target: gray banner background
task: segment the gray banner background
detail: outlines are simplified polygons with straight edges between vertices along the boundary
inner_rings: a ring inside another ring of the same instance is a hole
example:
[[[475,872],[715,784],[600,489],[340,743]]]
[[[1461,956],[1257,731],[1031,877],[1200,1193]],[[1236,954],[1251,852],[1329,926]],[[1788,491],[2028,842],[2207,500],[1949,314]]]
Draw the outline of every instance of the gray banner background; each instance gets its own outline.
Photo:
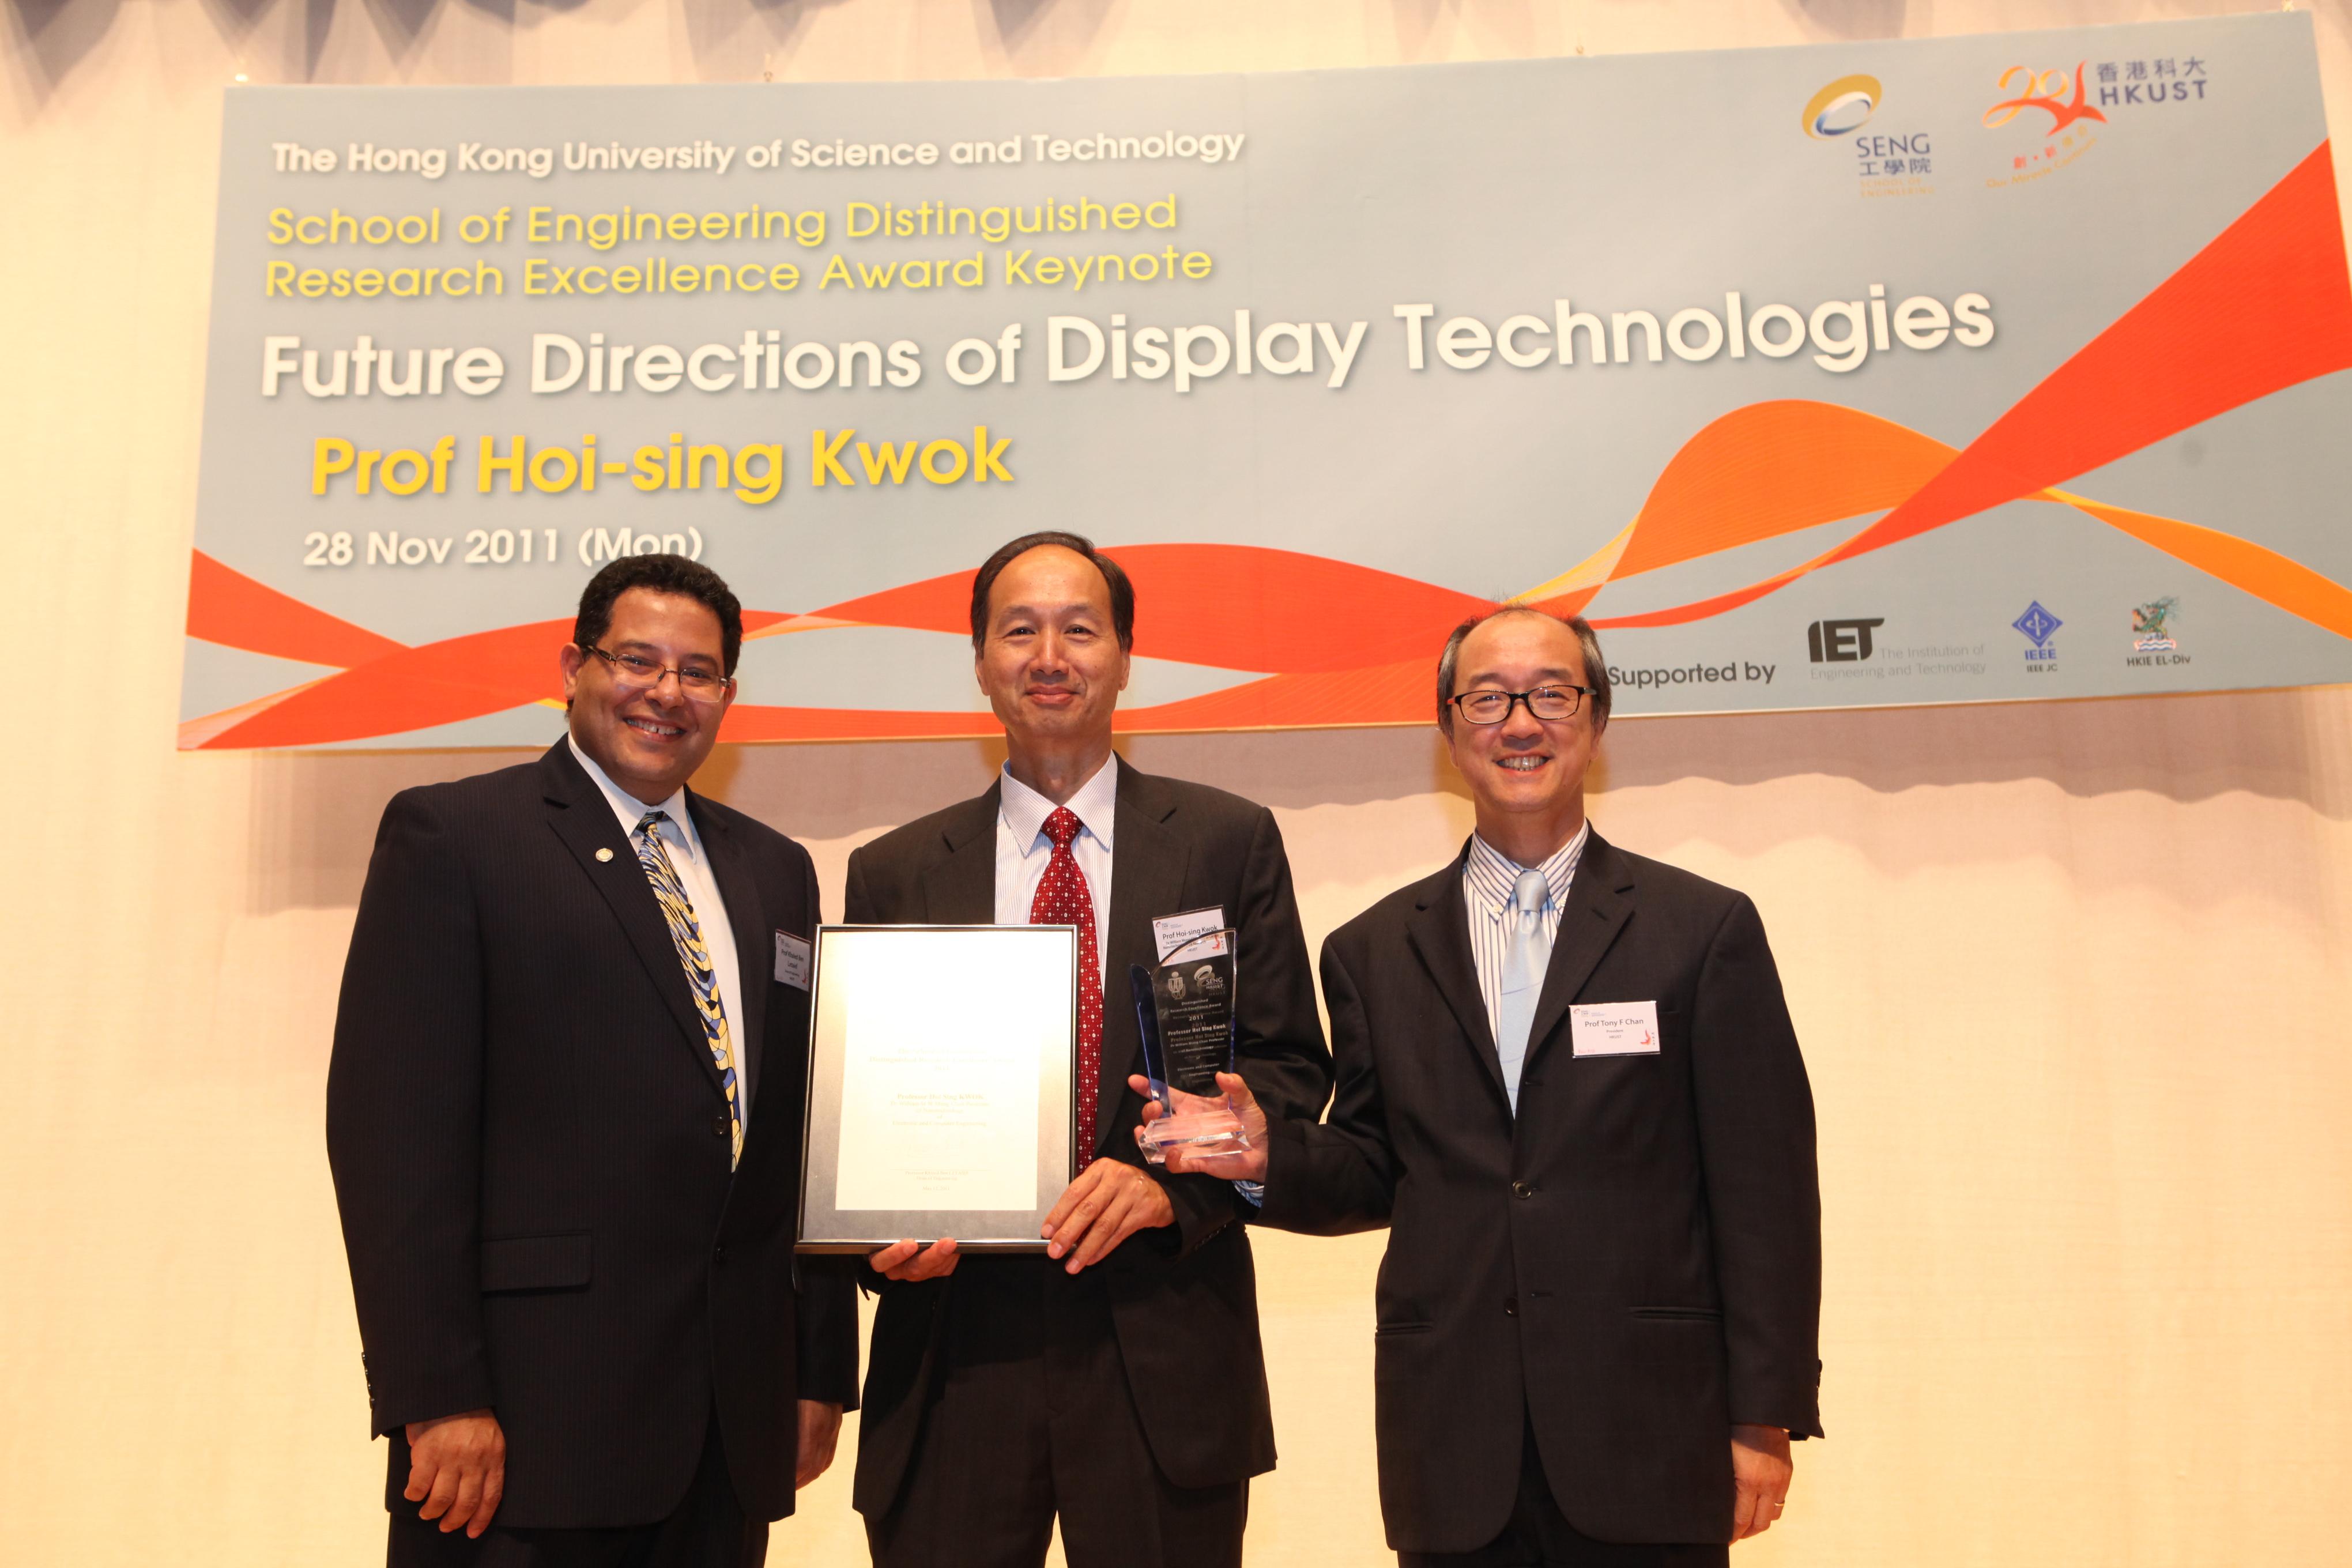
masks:
[[[242,89],[227,98],[197,549],[306,603],[411,645],[568,614],[587,572],[574,546],[581,529],[697,531],[749,607],[797,612],[961,568],[1019,531],[1074,527],[1109,543],[1229,541],[1325,554],[1480,595],[1517,594],[1573,565],[1624,527],[1682,443],[1728,410],[1782,396],[1844,403],[1961,447],[2229,224],[2326,137],[2307,17],[2262,16],[1937,40],[1335,72],[1045,82],[530,89]],[[1811,576],[1743,608],[1685,626],[1607,633],[1620,671],[1738,665],[1736,682],[1622,691],[1621,713],[1957,701],[2319,683],[2352,679],[2352,646],[2074,513],[2019,502]],[[1851,299],[1876,281],[1899,299],[1985,294],[1999,330],[1990,345],[1877,353],[1845,375],[1794,357],[1536,368],[1407,369],[1398,302],[1432,301],[1436,318],[1649,310]],[[2070,482],[2078,493],[2233,532],[2348,581],[2345,377],[2295,386]],[[789,342],[910,339],[923,346],[921,384],[903,389],[530,395],[532,332],[690,348],[772,326]],[[1207,280],[1008,289],[999,253],[1144,249],[1120,235],[940,242],[846,238],[845,203],[1149,201],[1175,195],[1181,226],[1148,239],[1214,257]],[[1256,320],[1369,323],[1345,388],[1315,375],[1047,383],[1045,318],[1225,326],[1245,307]],[[609,459],[681,431],[693,442],[780,442],[790,476],[772,505],[702,491],[641,495],[609,475],[594,495],[476,494],[474,447],[483,434],[572,445],[593,430]],[[864,627],[753,642],[746,650],[745,700],[764,704],[929,710],[978,706],[952,638]],[[2084,156],[2024,186],[1995,186],[2035,134],[1982,125],[2003,69],[2198,60],[2202,98],[2113,110]],[[506,385],[489,397],[260,396],[261,339],[278,332],[329,349],[367,332],[387,348],[488,343],[506,356]],[[511,209],[730,211],[752,204],[827,211],[826,244],[462,245],[459,214]],[[1011,438],[1013,484],[812,489],[808,432],[850,425],[875,440],[966,436],[976,423]],[[564,173],[564,143],[751,144],[833,138],[939,143],[936,167],[707,172]],[[793,294],[521,298],[524,258],[614,263],[659,254],[682,261],[793,260],[805,279]],[[562,547],[554,563],[400,566],[304,567],[306,533],[553,527]],[[506,269],[502,300],[264,300],[267,266],[446,265],[480,254]],[[1239,158],[951,168],[955,141],[1160,132],[1245,134]],[[1612,584],[1588,613],[1623,616],[1750,583],[1858,531],[1857,518]],[[1799,112],[1816,88],[1850,71],[1875,76],[1885,98],[1862,134],[1926,139],[1928,190],[1875,195],[1851,138],[1809,139]],[[384,449],[458,437],[447,496],[310,495],[311,442],[325,434]],[[556,149],[553,174],[278,173],[277,144]],[[329,671],[190,639],[181,717],[194,720]],[[400,214],[442,208],[438,247],[271,246],[270,210]],[[815,287],[835,251],[856,264],[984,254],[988,286],[919,293]],[[1018,384],[957,386],[940,368],[950,342],[1024,330]],[[546,717],[528,708],[366,744],[509,744],[543,737]],[[1129,708],[1239,684],[1254,674],[1144,659]],[[1869,661],[1810,664],[1807,625],[1833,617],[1880,619]],[[2183,665],[2132,667],[2132,607],[2168,596]],[[2038,676],[2011,622],[2038,601],[2063,623]]]

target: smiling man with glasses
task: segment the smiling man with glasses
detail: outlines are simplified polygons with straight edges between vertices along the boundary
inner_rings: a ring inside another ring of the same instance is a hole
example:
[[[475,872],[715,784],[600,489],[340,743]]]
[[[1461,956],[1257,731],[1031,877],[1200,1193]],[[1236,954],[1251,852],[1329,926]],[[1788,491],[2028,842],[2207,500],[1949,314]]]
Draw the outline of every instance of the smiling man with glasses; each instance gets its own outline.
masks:
[[[811,857],[789,838],[686,787],[718,740],[742,638],[739,602],[715,572],[673,554],[616,560],[589,581],[559,659],[569,731],[534,763],[399,794],[383,816],[347,962],[329,1079],[328,1143],[352,1279],[375,1432],[389,1438],[390,1563],[550,1568],[638,1563],[755,1568],[796,1489],[825,1469],[856,1383],[856,1303],[845,1277],[793,1266],[805,1068],[808,941],[821,917]]]
[[[1244,1156],[1170,1153],[1168,1167],[1264,1183],[1260,1224],[1318,1235],[1390,1227],[1376,1299],[1376,1421],[1381,1500],[1390,1542],[1408,1568],[1489,1568],[1525,1564],[1692,1568],[1726,1563],[1727,1543],[1768,1529],[1784,1506],[1791,1436],[1818,1436],[1819,1207],[1811,1091],[1759,917],[1745,895],[1611,846],[1586,821],[1584,783],[1610,714],[1610,679],[1591,626],[1508,606],[1458,626],[1439,658],[1435,717],[1475,807],[1475,832],[1452,863],[1387,898],[1330,936],[1320,962],[1338,1084],[1328,1121],[1279,1116]],[[1224,1081],[1254,1126],[1264,1123],[1244,1082]]]

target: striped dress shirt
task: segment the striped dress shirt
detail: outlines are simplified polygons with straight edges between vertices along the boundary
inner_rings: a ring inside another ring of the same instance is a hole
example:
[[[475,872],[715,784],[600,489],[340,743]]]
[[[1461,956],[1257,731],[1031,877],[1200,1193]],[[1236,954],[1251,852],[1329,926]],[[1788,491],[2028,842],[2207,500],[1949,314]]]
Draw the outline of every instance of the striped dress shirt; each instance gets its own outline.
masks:
[[[1464,866],[1463,887],[1467,911],[1468,933],[1481,994],[1492,1036],[1499,1041],[1502,979],[1507,955],[1519,921],[1515,906],[1514,890],[1522,868],[1474,834]],[[1549,889],[1540,916],[1548,946],[1556,938],[1559,919],[1590,831],[1588,820],[1567,844],[1539,865]]]

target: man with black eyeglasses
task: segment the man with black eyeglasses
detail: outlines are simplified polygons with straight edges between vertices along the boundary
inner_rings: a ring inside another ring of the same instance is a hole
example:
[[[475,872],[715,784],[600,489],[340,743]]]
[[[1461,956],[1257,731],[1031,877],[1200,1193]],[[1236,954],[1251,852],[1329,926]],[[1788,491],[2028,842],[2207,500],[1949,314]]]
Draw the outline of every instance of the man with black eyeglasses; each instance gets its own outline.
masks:
[[[1381,1500],[1390,1541],[1408,1568],[1560,1564],[1689,1568],[1726,1563],[1728,1543],[1770,1527],[1790,1482],[1790,1438],[1818,1436],[1819,1205],[1811,1091],[1759,918],[1744,895],[1609,845],[1586,822],[1583,784],[1610,711],[1608,672],[1590,626],[1511,606],[1456,628],[1437,667],[1437,722],[1475,805],[1475,832],[1453,863],[1384,900],[1330,936],[1320,961],[1338,1084],[1328,1122],[1277,1114],[1255,1150],[1240,1157],[1171,1152],[1168,1167],[1264,1183],[1260,1224],[1318,1235],[1391,1228],[1377,1295],[1376,1417]],[[1224,1085],[1257,1125],[1247,1084]]]
[[[855,1402],[857,1312],[846,1276],[793,1269],[811,936],[821,916],[811,858],[788,837],[685,787],[719,737],[742,638],[739,601],[714,572],[674,554],[619,559],[591,579],[559,659],[569,732],[535,763],[398,794],[383,813],[347,961],[329,1077],[328,1142],[362,1341],[373,1431],[389,1438],[390,1563],[512,1568],[757,1568],[772,1521],[830,1462],[844,1407]]]

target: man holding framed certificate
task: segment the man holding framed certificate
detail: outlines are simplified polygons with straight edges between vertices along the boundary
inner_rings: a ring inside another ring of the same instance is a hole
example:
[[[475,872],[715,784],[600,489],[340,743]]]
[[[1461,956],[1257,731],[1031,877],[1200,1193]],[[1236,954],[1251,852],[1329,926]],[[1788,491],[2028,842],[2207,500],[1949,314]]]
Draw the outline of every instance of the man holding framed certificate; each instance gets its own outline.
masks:
[[[898,828],[851,856],[845,902],[850,924],[1068,925],[1077,937],[1077,1034],[1070,1119],[1077,1173],[1044,1220],[1044,1256],[962,1255],[952,1239],[888,1246],[869,1259],[878,1290],[854,1494],[883,1568],[1009,1568],[1043,1563],[1057,1515],[1072,1568],[1239,1564],[1249,1477],[1272,1468],[1275,1456],[1244,1219],[1252,1199],[1226,1180],[1148,1170],[1132,1135],[1143,1103],[1128,1084],[1145,1067],[1129,974],[1209,930],[1230,929],[1239,965],[1233,1027],[1239,1068],[1260,1103],[1311,1117],[1328,1096],[1330,1072],[1286,860],[1271,813],[1222,791],[1137,773],[1112,753],[1112,717],[1128,676],[1135,595],[1118,566],[1077,535],[1042,532],[1011,542],[976,574],[971,618],[977,678],[1005,729],[1008,756],[1000,779],[980,796]]]

